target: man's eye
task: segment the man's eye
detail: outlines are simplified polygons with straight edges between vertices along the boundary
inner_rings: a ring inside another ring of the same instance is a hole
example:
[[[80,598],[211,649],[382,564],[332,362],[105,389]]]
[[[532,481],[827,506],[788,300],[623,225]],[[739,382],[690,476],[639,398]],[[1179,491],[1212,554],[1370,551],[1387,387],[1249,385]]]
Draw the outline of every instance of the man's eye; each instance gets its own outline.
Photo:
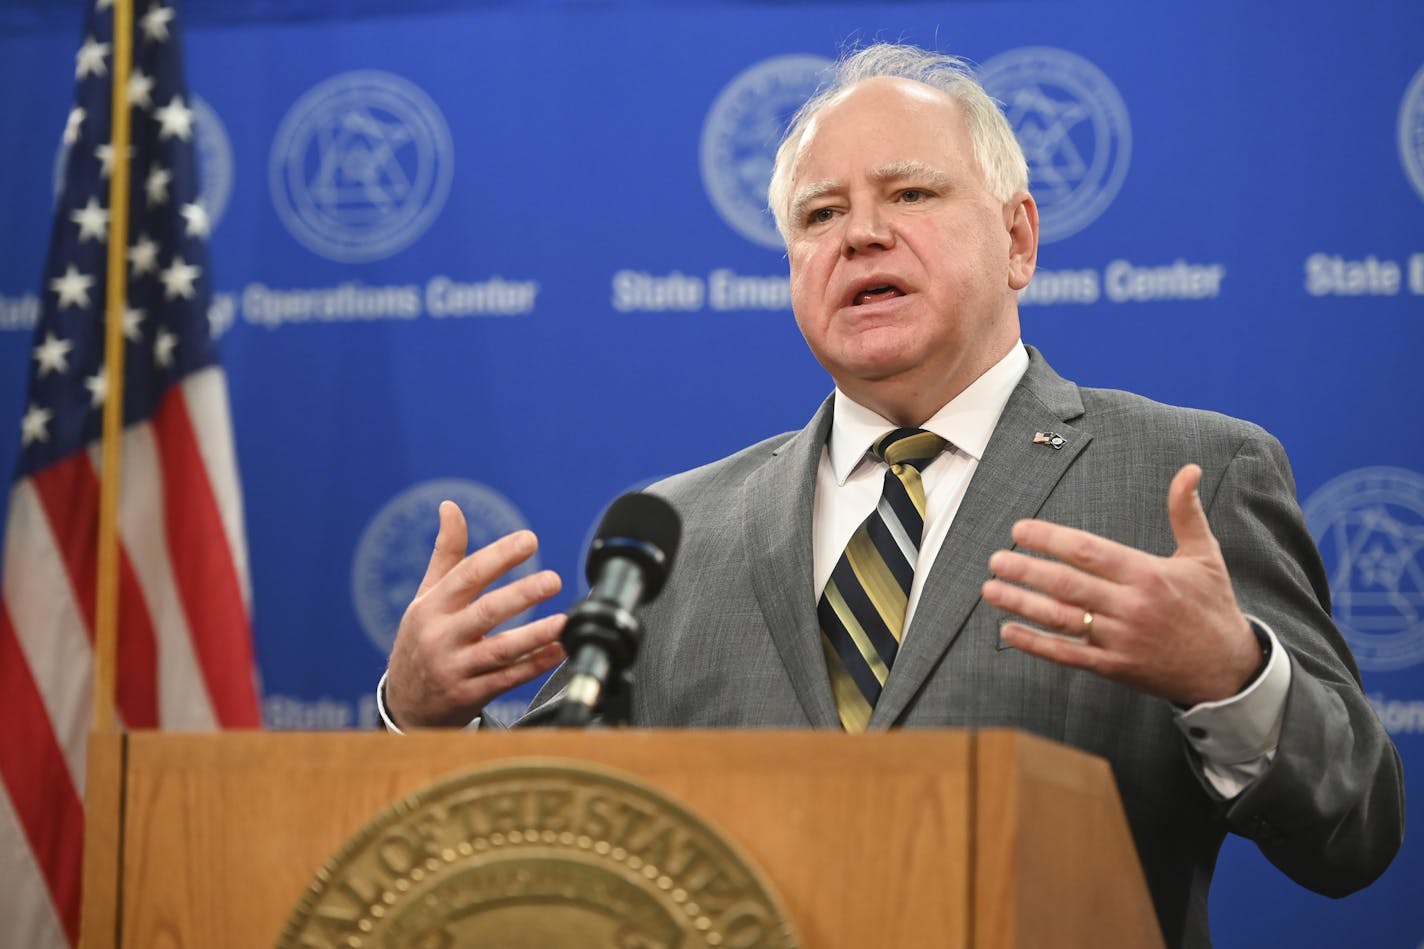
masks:
[[[927,195],[922,189],[911,188],[901,191],[901,200],[907,203],[919,203],[926,199]]]
[[[827,207],[823,207],[812,210],[807,217],[807,223],[816,224],[829,222],[834,216],[834,209]]]

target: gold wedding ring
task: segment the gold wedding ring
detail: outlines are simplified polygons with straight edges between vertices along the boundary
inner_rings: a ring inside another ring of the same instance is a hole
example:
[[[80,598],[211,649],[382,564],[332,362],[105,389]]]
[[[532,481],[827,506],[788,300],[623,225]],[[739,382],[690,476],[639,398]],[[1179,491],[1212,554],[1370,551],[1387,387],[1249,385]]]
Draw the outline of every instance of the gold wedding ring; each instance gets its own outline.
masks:
[[[1085,610],[1082,619],[1082,639],[1090,639],[1094,620],[1094,614],[1089,610]]]

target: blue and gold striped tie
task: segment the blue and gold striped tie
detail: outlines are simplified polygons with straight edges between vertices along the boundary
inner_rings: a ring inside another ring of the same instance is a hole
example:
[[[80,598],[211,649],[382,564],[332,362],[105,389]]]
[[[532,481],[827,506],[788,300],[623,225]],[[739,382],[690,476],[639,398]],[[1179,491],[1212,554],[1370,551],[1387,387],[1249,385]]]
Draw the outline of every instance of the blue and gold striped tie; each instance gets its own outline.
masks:
[[[901,640],[908,599],[923,531],[926,499],[920,473],[944,448],[947,441],[933,433],[913,428],[898,428],[877,439],[870,451],[888,464],[881,498],[876,508],[857,529],[832,572],[817,608],[823,647],[841,722],[849,733],[863,732],[888,676]]]

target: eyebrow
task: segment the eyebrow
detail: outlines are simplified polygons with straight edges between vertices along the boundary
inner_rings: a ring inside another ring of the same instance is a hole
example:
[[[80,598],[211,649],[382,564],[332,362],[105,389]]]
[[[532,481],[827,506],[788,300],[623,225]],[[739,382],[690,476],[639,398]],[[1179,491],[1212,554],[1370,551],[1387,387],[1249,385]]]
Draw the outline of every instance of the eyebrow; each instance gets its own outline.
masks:
[[[949,175],[923,162],[907,159],[887,163],[871,170],[869,176],[874,182],[885,183],[914,179],[936,188],[948,188],[953,180]],[[807,184],[796,193],[791,204],[791,216],[792,221],[801,219],[810,204],[820,198],[839,189],[842,184],[832,179],[822,179]]]
[[[917,179],[933,187],[943,188],[950,186],[951,180],[949,175],[925,163],[914,160],[901,160],[879,166],[870,172],[872,179],[882,183],[908,179]]]
[[[833,192],[838,186],[837,182],[830,179],[822,179],[807,184],[796,193],[791,204],[790,217],[791,221],[798,221],[803,218],[808,205],[826,194]]]

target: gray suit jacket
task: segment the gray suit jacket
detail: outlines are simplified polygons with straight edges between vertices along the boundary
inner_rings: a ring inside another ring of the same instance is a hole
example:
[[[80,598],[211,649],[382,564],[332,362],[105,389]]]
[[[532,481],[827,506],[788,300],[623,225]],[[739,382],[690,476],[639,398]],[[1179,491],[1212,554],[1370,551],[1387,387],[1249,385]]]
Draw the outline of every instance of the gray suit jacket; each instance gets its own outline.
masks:
[[[1297,506],[1289,465],[1278,442],[1257,426],[1219,415],[1161,405],[1127,393],[1080,388],[1057,375],[1032,349],[1030,368],[1010,399],[943,545],[870,724],[871,728],[1016,726],[1101,756],[1112,764],[1167,943],[1172,946],[1208,946],[1207,894],[1218,849],[1228,830],[1252,838],[1271,861],[1309,888],[1337,896],[1367,884],[1387,866],[1403,835],[1403,791],[1398,755],[1361,691],[1353,660],[1330,619],[1325,574]],[[1294,667],[1278,753],[1268,772],[1234,800],[1222,801],[1203,780],[1193,753],[1173,724],[1170,704],[1094,676],[1042,661],[1001,645],[997,627],[1006,618],[979,597],[990,553],[1010,544],[1010,527],[1019,518],[1042,517],[1163,555],[1175,549],[1164,502],[1172,475],[1190,460],[1203,465],[1202,500],[1225,555],[1241,607],[1276,631]],[[771,439],[652,487],[683,515],[683,540],[667,587],[643,613],[647,633],[637,664],[634,724],[672,727],[839,727],[820,642],[812,577],[811,526],[815,476],[832,417],[829,399],[803,431]],[[1061,451],[1031,441],[1035,431],[1056,431],[1067,440]],[[562,686],[557,674],[535,702],[536,708]]]

